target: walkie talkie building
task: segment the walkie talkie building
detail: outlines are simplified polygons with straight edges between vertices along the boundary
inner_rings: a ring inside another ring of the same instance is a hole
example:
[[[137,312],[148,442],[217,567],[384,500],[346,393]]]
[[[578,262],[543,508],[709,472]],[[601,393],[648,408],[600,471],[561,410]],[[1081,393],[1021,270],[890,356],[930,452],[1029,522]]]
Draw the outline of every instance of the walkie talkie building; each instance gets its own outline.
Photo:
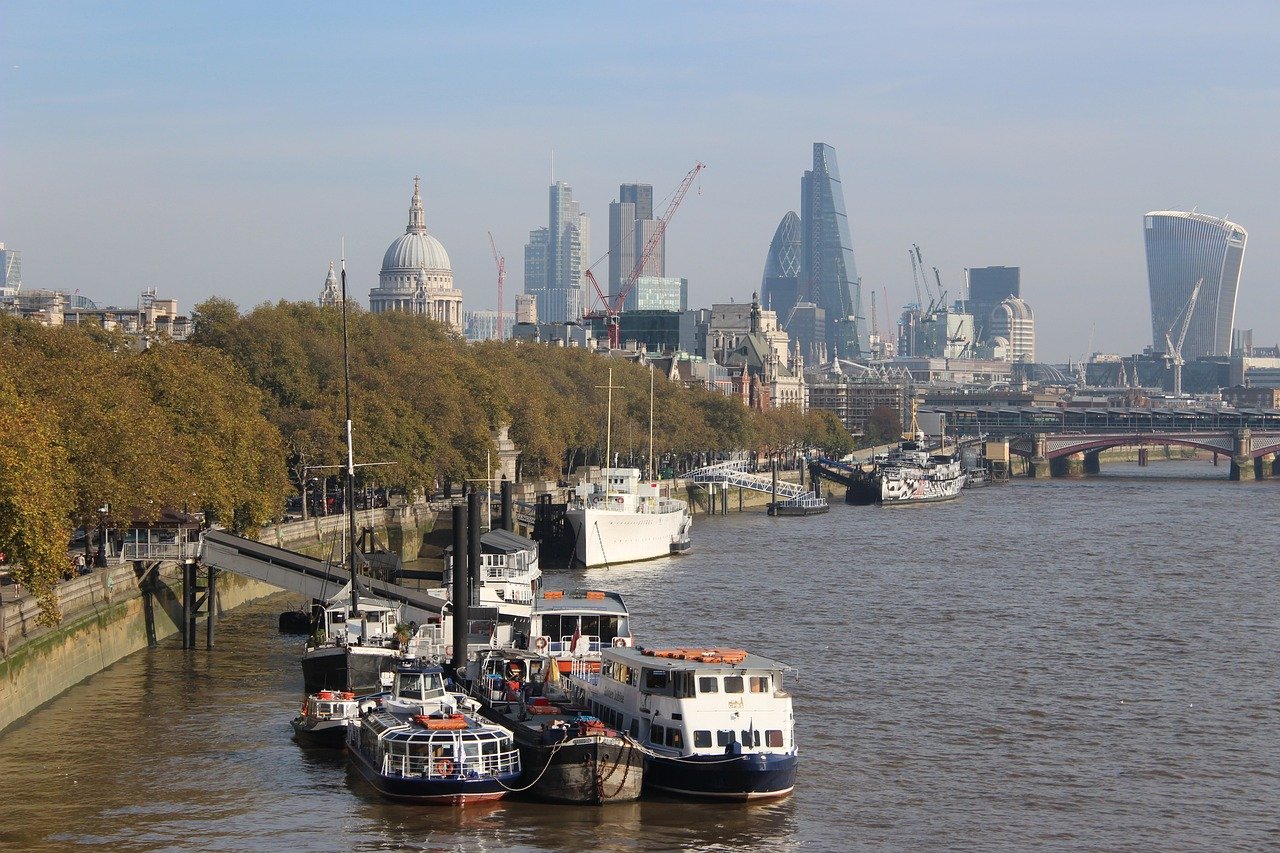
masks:
[[[1188,361],[1201,356],[1229,355],[1237,294],[1247,233],[1242,227],[1225,219],[1194,212],[1174,211],[1155,211],[1146,214],[1144,231],[1149,281],[1154,350],[1161,352],[1166,350],[1165,334],[1176,339],[1182,313],[1198,280],[1203,280],[1182,349],[1182,357]]]

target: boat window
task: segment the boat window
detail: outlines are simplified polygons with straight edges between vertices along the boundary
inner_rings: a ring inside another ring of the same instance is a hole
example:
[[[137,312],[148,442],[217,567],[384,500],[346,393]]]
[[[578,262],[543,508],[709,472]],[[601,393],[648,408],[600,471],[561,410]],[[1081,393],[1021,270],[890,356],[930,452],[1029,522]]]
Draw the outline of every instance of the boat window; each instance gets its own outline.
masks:
[[[422,674],[414,673],[416,674],[405,674],[401,675],[399,694],[401,697],[409,699],[423,699],[422,680]]]
[[[752,693],[765,693],[769,692],[769,682],[770,680],[768,676],[750,676],[750,687]]]
[[[600,636],[600,617],[595,615],[585,615],[580,618],[580,633],[589,636]]]
[[[667,731],[666,741],[667,745],[676,748],[683,748],[683,733],[681,729],[677,728],[669,728]]]
[[[758,747],[762,744],[759,730],[742,730],[742,744],[745,746],[753,746]]]
[[[719,679],[714,676],[701,676],[698,680],[698,691],[703,694],[718,693],[718,687]]]
[[[784,746],[783,734],[781,730],[767,730],[766,735],[766,744],[772,748],[780,748]]]
[[[652,725],[650,729],[650,734],[649,738],[651,743],[662,745],[665,740],[665,727],[657,725]]]
[[[611,644],[613,639],[619,635],[619,616],[598,616],[599,626],[597,632],[601,638],[602,642],[606,642]]]
[[[667,670],[644,669],[644,687],[646,691],[653,692],[661,691],[662,692],[667,692],[669,685]]]
[[[637,739],[639,738],[639,719],[632,719],[629,730],[630,736]]]
[[[690,671],[677,671],[672,673],[673,689],[674,687],[673,695],[681,698],[694,696],[694,674]]]
[[[742,676],[725,676],[724,681],[725,693],[740,694],[744,692],[744,684]]]
[[[695,730],[694,735],[694,748],[710,748],[712,743],[711,731],[707,730]]]
[[[734,732],[729,730],[719,730],[716,734],[716,738],[717,746],[722,747],[726,746],[735,741]]]

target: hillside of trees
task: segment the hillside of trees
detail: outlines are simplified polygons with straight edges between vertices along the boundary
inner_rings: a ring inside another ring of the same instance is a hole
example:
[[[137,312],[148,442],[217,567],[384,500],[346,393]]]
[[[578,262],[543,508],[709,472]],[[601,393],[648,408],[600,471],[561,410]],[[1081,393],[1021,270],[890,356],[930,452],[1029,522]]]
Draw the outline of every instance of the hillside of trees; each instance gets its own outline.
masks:
[[[67,568],[67,541],[76,527],[93,528],[108,505],[112,523],[154,519],[162,509],[199,509],[231,529],[248,532],[283,513],[284,502],[318,469],[332,475],[345,458],[341,311],[305,303],[264,304],[244,313],[231,301],[215,297],[195,307],[195,332],[187,343],[159,342],[140,352],[125,336],[81,327],[51,328],[0,316],[0,545],[18,580],[39,595],[49,621],[57,621],[54,587]],[[359,469],[360,483],[418,493],[444,483],[484,477],[494,429],[506,424],[519,450],[522,478],[554,478],[579,466],[603,462],[609,368],[614,388],[613,449],[623,462],[647,455],[650,375],[646,368],[579,349],[511,342],[465,343],[433,321],[403,313],[373,315],[355,308],[348,313],[356,462],[391,463]],[[749,449],[767,452],[809,447],[843,455],[853,440],[832,413],[790,410],[755,412],[720,394],[682,387],[659,376],[654,384],[654,454],[683,456]]]

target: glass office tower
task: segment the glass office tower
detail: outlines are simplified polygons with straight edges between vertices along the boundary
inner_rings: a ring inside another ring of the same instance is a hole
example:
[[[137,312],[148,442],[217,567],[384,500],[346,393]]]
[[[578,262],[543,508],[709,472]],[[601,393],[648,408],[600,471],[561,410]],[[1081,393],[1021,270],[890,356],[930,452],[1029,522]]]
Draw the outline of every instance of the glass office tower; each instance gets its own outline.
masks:
[[[1154,350],[1166,352],[1165,334],[1176,340],[1181,324],[1181,316],[1197,280],[1203,281],[1182,349],[1182,356],[1187,362],[1202,356],[1229,355],[1238,287],[1247,235],[1242,227],[1224,219],[1194,212],[1174,211],[1156,211],[1145,214],[1144,231],[1147,258]]]
[[[827,350],[831,357],[853,358],[869,352],[868,342],[859,322],[861,311],[860,292],[840,177],[834,147],[821,143],[813,143],[813,169],[805,172],[802,181],[802,250],[799,300],[812,302],[826,311]]]

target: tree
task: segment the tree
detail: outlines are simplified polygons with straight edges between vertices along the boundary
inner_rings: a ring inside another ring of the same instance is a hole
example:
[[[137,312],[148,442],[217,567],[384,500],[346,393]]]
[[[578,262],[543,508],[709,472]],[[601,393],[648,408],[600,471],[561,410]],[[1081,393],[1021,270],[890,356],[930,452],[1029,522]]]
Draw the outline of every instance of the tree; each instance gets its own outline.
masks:
[[[902,433],[902,425],[899,413],[893,408],[886,406],[878,406],[871,411],[864,429],[864,440],[871,445],[896,440]]]
[[[56,625],[60,619],[55,588],[68,567],[66,547],[70,525],[71,500],[65,480],[68,468],[61,435],[50,409],[27,402],[18,395],[13,375],[3,372],[8,363],[0,361],[0,550],[14,569],[15,579],[37,595],[41,613],[39,619],[45,625]]]

